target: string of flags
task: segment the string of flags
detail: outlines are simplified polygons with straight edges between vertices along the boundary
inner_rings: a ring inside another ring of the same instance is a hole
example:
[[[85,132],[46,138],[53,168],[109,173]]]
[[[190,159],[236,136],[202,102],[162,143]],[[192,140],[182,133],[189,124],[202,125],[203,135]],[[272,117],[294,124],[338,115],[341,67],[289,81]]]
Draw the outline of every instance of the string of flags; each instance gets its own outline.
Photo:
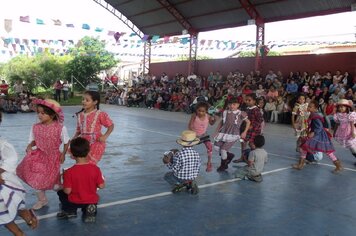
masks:
[[[219,50],[234,51],[238,50],[243,51],[247,51],[254,50],[256,46],[255,42],[246,40],[242,41],[218,39],[203,39],[191,38],[187,35],[175,36],[145,35],[140,40],[135,33],[119,32],[112,30],[107,30],[107,35],[110,36],[107,40],[103,40],[106,44],[116,47],[116,51],[120,49],[138,49],[143,50],[143,46],[145,42],[150,41],[153,49],[157,49],[173,47],[175,48],[188,49],[191,43],[197,45],[199,50]],[[43,52],[48,52],[61,55],[66,53],[68,49],[77,45],[78,40],[49,39],[24,39],[0,36],[0,46],[1,54],[10,54],[10,56],[21,54],[32,55]],[[340,41],[338,42],[332,41],[269,41],[259,49],[262,55],[267,55],[269,51],[278,48],[289,46],[318,45],[355,45],[356,43],[351,41]],[[33,22],[29,16],[19,16],[19,22],[28,23],[34,22],[38,25],[47,25],[43,19],[36,18]],[[61,20],[57,19],[53,19],[49,24],[71,28],[77,28],[76,24],[69,23],[63,24]],[[93,30],[99,33],[104,33],[104,27],[91,27],[88,23],[84,23],[79,26],[84,30]],[[4,26],[5,30],[8,34],[12,31],[13,23],[13,19],[4,19]],[[166,53],[156,55],[166,56],[170,56],[174,54]],[[141,52],[137,53],[130,53],[134,55],[141,55]]]

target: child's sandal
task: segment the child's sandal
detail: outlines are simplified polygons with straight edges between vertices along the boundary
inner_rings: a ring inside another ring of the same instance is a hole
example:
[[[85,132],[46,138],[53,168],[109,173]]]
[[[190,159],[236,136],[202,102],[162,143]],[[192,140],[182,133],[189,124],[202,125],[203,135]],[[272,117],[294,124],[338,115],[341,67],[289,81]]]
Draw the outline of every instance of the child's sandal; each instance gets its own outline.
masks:
[[[27,225],[32,229],[35,229],[38,225],[38,219],[33,209],[30,209],[28,210],[31,218],[29,219],[23,219],[25,220]]]
[[[33,210],[34,209],[22,209],[24,210],[20,210],[19,213],[20,217],[23,218],[23,219],[30,228],[33,229],[37,228],[38,224],[38,219],[36,215]]]

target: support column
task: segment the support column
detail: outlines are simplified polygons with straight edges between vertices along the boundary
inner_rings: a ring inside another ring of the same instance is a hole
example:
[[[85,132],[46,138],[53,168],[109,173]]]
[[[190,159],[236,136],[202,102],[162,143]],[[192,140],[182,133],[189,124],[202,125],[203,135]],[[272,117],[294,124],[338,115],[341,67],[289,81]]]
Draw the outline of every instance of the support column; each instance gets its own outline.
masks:
[[[143,76],[149,73],[149,68],[151,60],[151,42],[150,40],[146,40],[144,44],[144,53],[142,66],[143,66],[142,70]]]
[[[189,50],[189,56],[188,71],[188,75],[190,75],[192,73],[196,74],[197,68],[197,60],[196,62],[197,56],[197,51],[198,49],[197,44],[198,46],[197,39],[197,34],[191,34],[190,37],[190,42],[189,40],[190,45]]]
[[[256,45],[255,64],[255,71],[262,71],[263,67],[263,59],[264,55],[261,53],[261,49],[262,47],[265,43],[264,36],[265,28],[265,24],[262,22],[256,22]]]

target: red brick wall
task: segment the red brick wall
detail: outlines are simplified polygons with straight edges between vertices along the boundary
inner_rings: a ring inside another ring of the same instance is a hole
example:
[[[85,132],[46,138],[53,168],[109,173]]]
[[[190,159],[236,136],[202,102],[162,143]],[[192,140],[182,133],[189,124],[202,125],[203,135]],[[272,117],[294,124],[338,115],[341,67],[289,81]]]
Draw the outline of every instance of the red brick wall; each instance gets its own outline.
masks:
[[[281,70],[284,75],[288,75],[290,71],[294,72],[299,71],[301,72],[306,71],[310,73],[317,71],[324,74],[327,70],[333,73],[337,70],[343,72],[347,71],[352,74],[356,73],[356,52],[350,52],[348,53],[335,53],[331,54],[309,55],[280,56],[276,57],[265,57],[263,63],[263,73],[266,73],[270,69],[275,70],[273,71]],[[226,75],[231,71],[238,69],[243,73],[247,73],[254,69],[255,58],[232,58],[230,59],[225,59],[203,60],[197,62],[197,74],[207,76],[211,71],[215,72],[219,70],[221,74]],[[150,66],[150,71],[152,75],[159,75],[165,72],[170,76],[174,76],[177,72],[187,76],[188,70],[188,62],[183,62],[178,62],[152,63]]]

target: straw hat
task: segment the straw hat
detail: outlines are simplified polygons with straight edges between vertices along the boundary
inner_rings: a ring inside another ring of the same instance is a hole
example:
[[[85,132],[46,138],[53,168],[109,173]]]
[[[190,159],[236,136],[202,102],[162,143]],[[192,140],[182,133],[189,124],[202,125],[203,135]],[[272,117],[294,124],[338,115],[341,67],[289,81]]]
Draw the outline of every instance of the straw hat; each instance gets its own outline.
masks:
[[[353,102],[350,100],[344,99],[340,99],[337,104],[337,106],[341,106],[340,105],[346,106],[352,108],[353,106]]]
[[[194,131],[188,130],[186,130],[181,133],[181,137],[176,141],[177,143],[183,146],[193,146],[199,143],[200,139],[196,137],[196,133]]]
[[[34,102],[33,103],[38,105],[42,105],[47,107],[53,110],[56,114],[58,118],[58,121],[62,123],[64,120],[64,115],[60,105],[58,102],[52,99],[44,99],[46,100],[40,99],[36,99],[32,101]]]

